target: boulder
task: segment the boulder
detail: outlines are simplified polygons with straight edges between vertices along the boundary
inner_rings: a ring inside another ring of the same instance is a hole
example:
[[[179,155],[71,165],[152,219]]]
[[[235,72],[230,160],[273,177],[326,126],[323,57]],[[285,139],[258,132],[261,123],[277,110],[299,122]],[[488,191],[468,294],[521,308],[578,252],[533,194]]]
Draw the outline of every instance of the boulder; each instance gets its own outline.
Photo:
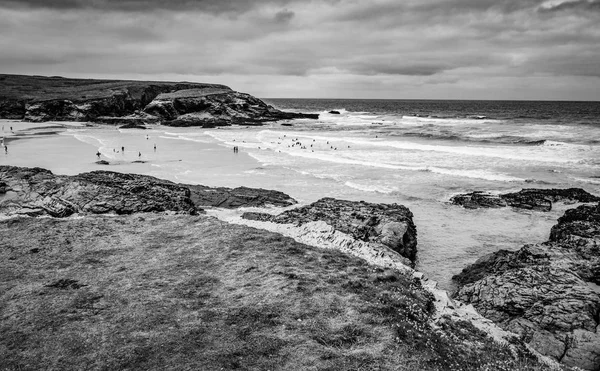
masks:
[[[417,234],[410,210],[404,206],[395,204],[378,204],[340,200],[332,198],[323,198],[309,205],[286,211],[278,215],[273,215],[261,213],[244,213],[242,217],[251,220],[265,221],[283,224],[293,224],[298,226],[317,221],[323,221],[338,231],[350,236],[356,240],[380,244],[398,253],[415,264],[417,249]]]
[[[331,114],[335,114],[339,115],[340,113],[340,112],[336,110],[332,110],[328,112]]]
[[[243,187],[231,188],[221,187],[213,188],[201,185],[187,185],[191,191],[191,196],[192,200],[196,206],[205,207],[216,207],[232,209],[242,207],[263,207],[268,206],[285,207],[293,205],[297,203],[293,198],[286,194],[278,191],[256,188]]]
[[[600,311],[600,203],[596,205],[582,205],[566,212],[552,229],[549,241],[539,244],[523,246],[520,250],[512,252],[503,250],[483,257],[454,277],[460,287],[455,297],[476,307],[480,313],[499,324],[503,328],[517,333],[538,352],[553,358],[568,366],[574,366],[588,370],[600,370],[600,336],[599,331]]]
[[[104,160],[98,160],[100,161],[96,161],[95,163],[101,165],[109,165],[110,163],[108,161]]]
[[[100,214],[104,213],[127,214],[143,212],[173,211],[194,214],[206,207],[236,208],[240,207],[289,206],[297,202],[283,192],[245,187],[232,188],[212,188],[200,185],[191,185],[179,184],[145,175],[127,174],[105,171],[97,171],[71,176],[56,175],[47,170],[39,168],[24,168],[8,166],[0,166],[0,212],[9,215],[48,215],[56,217],[64,217],[77,213],[87,213]],[[98,164],[107,165],[108,161],[100,160]]]
[[[596,202],[600,201],[600,197],[595,196],[579,188],[570,188],[566,189],[523,189],[518,192],[495,195],[490,193],[478,191],[470,193],[453,196],[449,202],[471,209],[482,208],[496,208],[510,206],[516,208],[543,211],[550,211],[554,202],[561,201],[569,203],[580,202]]]
[[[190,199],[190,190],[186,187],[147,176],[98,171],[71,176],[60,176],[40,168],[21,168],[9,166],[0,166],[0,178],[3,184],[0,202],[0,212],[10,215],[27,215],[32,216],[47,215],[55,217],[66,217],[76,213],[105,214],[103,213],[130,214],[140,212],[150,212],[171,211],[195,214],[199,211]]]

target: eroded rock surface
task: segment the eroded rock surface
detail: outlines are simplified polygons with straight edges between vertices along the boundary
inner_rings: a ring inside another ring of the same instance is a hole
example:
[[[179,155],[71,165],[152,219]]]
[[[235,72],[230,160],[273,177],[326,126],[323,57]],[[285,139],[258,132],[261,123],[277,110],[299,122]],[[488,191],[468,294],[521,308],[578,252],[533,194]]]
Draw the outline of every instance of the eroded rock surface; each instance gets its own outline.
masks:
[[[117,125],[137,125],[162,123],[173,126],[191,126],[212,127],[236,124],[257,125],[263,122],[287,119],[306,118],[316,119],[319,115],[283,112],[248,94],[236,92],[226,86],[217,84],[131,81],[111,80],[71,79],[57,77],[28,76],[16,75],[0,75],[0,118],[19,119],[35,122],[52,121],[89,121]]]
[[[552,229],[550,240],[542,244],[526,245],[516,252],[500,251],[483,257],[454,278],[462,286],[455,296],[464,302],[471,303],[485,316],[493,320],[506,329],[517,333],[536,350],[569,366],[575,366],[588,370],[600,370],[600,335],[599,330],[600,312],[600,205],[583,205],[566,212]]]
[[[283,192],[271,190],[245,187],[230,188],[222,187],[213,188],[201,185],[188,185],[191,191],[191,196],[192,200],[197,206],[226,208],[253,207],[273,206],[282,207],[292,206],[298,202]]]
[[[323,198],[309,205],[286,211],[278,215],[273,215],[262,213],[244,213],[242,217],[251,220],[268,221],[281,224],[288,224],[301,225],[312,222],[323,221],[336,230],[351,236],[357,240],[381,244],[397,252],[414,263],[417,251],[417,234],[410,210],[402,205],[392,204],[377,204],[339,200],[332,198]]]
[[[24,168],[8,166],[0,166],[0,213],[11,215],[18,215],[66,217],[75,213],[87,213],[100,214],[105,213],[128,214],[139,212],[149,212],[170,211],[194,214],[204,207],[235,208],[239,207],[286,206],[294,205],[296,201],[284,193],[270,190],[242,187],[232,189],[223,187],[213,188],[200,185],[191,185],[179,184],[145,175],[128,174],[106,171],[97,171],[71,176],[56,175],[47,170],[39,168]],[[109,165],[108,161],[101,164]]]
[[[61,176],[40,168],[22,168],[7,166],[0,166],[0,212],[10,215],[27,215],[32,216],[49,215],[55,217],[66,217],[76,213],[105,214],[103,213],[129,214],[140,212],[174,211],[195,214],[198,210],[190,199],[191,191],[186,187],[148,176],[126,174],[104,171],[97,171],[71,176]]]
[[[206,127],[227,126],[233,123],[246,125],[259,124],[263,122],[287,119],[304,118],[317,119],[318,115],[283,112],[250,95],[229,90],[208,88],[206,89],[191,89],[162,94],[157,97],[145,107],[144,112],[161,118],[164,125],[173,126],[197,126]]]
[[[495,195],[490,193],[478,191],[466,194],[462,194],[452,197],[450,201],[454,204],[462,206],[469,209],[486,208],[495,208],[511,206],[516,208],[543,211],[550,211],[552,208],[552,203],[559,201],[570,202],[596,202],[600,201],[600,197],[595,196],[579,188],[570,188],[566,189],[523,189],[518,192]]]

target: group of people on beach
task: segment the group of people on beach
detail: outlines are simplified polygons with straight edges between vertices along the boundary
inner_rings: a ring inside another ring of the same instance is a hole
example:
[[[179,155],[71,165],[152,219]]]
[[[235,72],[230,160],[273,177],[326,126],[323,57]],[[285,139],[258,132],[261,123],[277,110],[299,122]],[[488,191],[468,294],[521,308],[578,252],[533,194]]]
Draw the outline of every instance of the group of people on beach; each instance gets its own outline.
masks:
[[[97,158],[100,159],[102,154],[100,151],[100,149],[99,148],[96,154]],[[121,148],[121,153],[125,154],[125,149],[123,145]],[[138,151],[138,157],[140,160],[142,156],[141,151]],[[157,145],[155,143],[153,146],[154,151],[155,153],[157,149]],[[113,152],[119,153],[119,151],[118,150],[113,148]],[[147,134],[146,136],[146,140],[149,140],[149,136]]]

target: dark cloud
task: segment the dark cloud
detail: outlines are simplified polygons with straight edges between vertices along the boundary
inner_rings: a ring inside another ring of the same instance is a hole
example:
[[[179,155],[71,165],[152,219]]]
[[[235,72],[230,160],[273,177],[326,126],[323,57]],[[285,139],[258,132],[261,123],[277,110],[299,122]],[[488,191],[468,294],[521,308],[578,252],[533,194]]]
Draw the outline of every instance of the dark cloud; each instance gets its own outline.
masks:
[[[233,13],[237,14],[244,13],[258,6],[265,4],[275,4],[286,5],[294,0],[237,0],[233,1],[213,0],[0,0],[0,7],[10,7],[17,8],[21,7],[51,9],[63,10],[90,9],[117,11],[126,11],[149,12],[156,10],[169,10],[173,11],[190,10],[195,10],[214,14]]]
[[[279,23],[285,23],[289,22],[294,16],[296,14],[292,11],[285,9],[280,11],[275,14],[275,21]]]

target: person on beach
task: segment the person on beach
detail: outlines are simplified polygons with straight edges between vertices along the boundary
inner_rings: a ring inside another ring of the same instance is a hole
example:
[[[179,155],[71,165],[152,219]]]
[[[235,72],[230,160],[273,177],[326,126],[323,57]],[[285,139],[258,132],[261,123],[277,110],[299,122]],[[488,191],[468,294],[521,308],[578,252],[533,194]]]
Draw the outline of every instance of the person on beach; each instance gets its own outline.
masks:
[[[154,152],[156,152],[156,148],[157,148],[155,143],[154,146]]]
[[[122,145],[121,150],[124,154],[124,148]]]
[[[4,145],[5,153],[6,154],[8,154],[8,149],[6,145]]]
[[[138,157],[139,158],[141,158],[141,152],[139,152]]]
[[[99,160],[101,156],[101,152],[99,151],[97,151],[96,155]]]

